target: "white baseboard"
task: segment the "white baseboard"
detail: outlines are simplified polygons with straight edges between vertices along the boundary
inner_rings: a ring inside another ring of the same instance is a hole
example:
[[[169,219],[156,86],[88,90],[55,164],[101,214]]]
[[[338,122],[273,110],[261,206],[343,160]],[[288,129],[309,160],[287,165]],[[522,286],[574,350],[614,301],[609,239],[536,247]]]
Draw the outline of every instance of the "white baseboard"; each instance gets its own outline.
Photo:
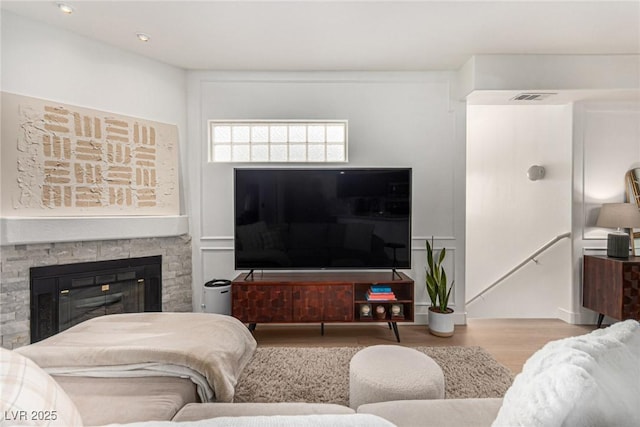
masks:
[[[562,308],[558,308],[558,318],[570,324],[581,324],[580,320],[581,314],[579,313],[573,312]]]
[[[590,310],[586,311],[578,312],[572,312],[566,309],[558,308],[558,318],[570,324],[579,325],[593,325],[597,324],[598,314]],[[616,321],[605,316],[603,324],[609,324]]]

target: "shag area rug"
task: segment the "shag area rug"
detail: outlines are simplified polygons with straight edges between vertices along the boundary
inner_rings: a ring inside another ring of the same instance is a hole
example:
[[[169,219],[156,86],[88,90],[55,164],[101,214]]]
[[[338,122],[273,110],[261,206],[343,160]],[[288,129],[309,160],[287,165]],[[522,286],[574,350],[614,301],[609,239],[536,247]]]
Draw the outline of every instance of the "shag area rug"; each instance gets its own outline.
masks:
[[[349,363],[352,356],[363,347],[259,347],[240,377],[236,389],[234,402],[294,402],[333,403],[348,405],[349,397]],[[445,398],[503,397],[513,380],[513,376],[508,369],[497,362],[490,354],[480,347],[411,347],[430,356],[443,369],[445,380]],[[411,370],[413,366],[406,366],[406,370]]]

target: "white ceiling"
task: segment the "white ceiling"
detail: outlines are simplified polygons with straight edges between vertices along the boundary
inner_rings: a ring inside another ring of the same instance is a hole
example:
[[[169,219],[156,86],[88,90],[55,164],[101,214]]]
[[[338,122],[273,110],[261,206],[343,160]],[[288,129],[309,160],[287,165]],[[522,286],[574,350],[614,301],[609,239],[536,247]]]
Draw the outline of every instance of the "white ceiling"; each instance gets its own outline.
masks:
[[[53,1],[3,1],[2,9],[186,69],[229,70],[458,70],[473,54],[640,54],[640,1],[491,1],[376,1],[372,0],[342,1],[301,0],[297,1],[149,1],[68,1],[76,11],[70,15],[61,14]],[[136,31],[148,33],[152,38],[146,44],[135,38]]]

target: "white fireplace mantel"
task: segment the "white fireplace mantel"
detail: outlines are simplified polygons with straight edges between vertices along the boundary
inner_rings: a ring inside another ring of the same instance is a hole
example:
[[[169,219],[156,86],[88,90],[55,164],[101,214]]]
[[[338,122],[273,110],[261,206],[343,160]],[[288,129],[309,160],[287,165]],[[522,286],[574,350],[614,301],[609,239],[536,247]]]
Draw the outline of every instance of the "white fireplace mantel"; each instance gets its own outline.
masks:
[[[12,217],[0,218],[0,245],[87,241],[176,236],[189,233],[189,224],[187,215],[178,216],[154,216],[68,217]]]

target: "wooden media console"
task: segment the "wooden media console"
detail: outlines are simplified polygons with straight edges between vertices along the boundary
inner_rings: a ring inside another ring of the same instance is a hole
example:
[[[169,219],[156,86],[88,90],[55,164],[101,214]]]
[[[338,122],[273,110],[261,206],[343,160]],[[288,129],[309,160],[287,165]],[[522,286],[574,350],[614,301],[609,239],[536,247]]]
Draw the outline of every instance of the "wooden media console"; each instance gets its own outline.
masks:
[[[257,323],[319,323],[324,334],[324,323],[363,322],[386,322],[394,332],[398,343],[400,340],[396,322],[414,322],[414,281],[403,273],[388,272],[274,273],[241,274],[232,281],[232,315],[244,323],[249,323],[249,329],[254,330]],[[376,297],[378,291],[381,295]]]

